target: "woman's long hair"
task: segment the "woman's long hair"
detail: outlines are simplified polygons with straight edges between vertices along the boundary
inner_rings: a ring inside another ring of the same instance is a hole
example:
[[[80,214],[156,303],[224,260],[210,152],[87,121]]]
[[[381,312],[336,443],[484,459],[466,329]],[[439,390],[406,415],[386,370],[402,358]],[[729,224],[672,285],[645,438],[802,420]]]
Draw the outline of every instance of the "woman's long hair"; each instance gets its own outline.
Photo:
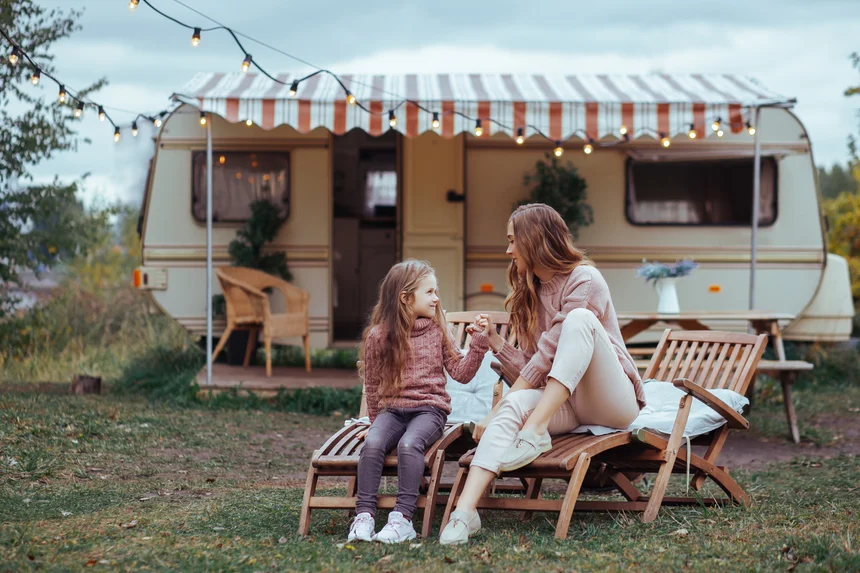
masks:
[[[517,272],[516,263],[512,261],[508,271],[508,281],[511,291],[505,301],[505,308],[511,315],[511,327],[516,330],[520,347],[529,351],[539,338],[538,314],[540,310],[539,295],[539,279],[534,273],[534,268],[540,266],[556,273],[568,274],[579,265],[592,264],[585,254],[574,246],[568,227],[557,211],[541,202],[519,206],[512,214],[509,220],[513,227],[513,232],[520,259],[529,270],[522,276]]]
[[[414,294],[419,284],[425,277],[435,275],[435,271],[427,262],[410,259],[392,266],[379,286],[378,300],[372,311],[370,321],[364,331],[359,352],[362,368],[362,376],[365,363],[367,339],[373,331],[378,329],[378,336],[382,336],[384,349],[380,357],[380,374],[379,397],[396,397],[401,390],[402,373],[411,353],[411,335],[416,318],[412,308],[415,298]],[[450,351],[456,351],[441,305],[437,304],[434,321],[442,327],[444,343]],[[402,294],[406,295],[404,302]]]

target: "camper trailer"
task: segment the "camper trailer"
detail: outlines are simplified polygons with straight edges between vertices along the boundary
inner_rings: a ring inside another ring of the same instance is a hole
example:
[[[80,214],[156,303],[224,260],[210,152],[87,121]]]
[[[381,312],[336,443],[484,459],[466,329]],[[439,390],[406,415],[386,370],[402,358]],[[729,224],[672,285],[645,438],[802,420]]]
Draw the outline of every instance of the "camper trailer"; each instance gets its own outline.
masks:
[[[197,74],[175,97],[180,103],[161,128],[143,202],[141,288],[147,289],[158,307],[195,335],[206,333],[206,130],[198,122],[201,110],[211,117],[213,201],[212,245],[214,266],[229,265],[228,245],[249,215],[248,202],[264,195],[282,206],[284,224],[268,249],[286,252],[294,283],[310,292],[311,347],[320,348],[355,344],[384,273],[394,262],[410,257],[426,259],[436,268],[445,309],[501,309],[507,289],[506,221],[515,204],[529,195],[523,179],[547,153],[558,152],[585,180],[594,223],[580,230],[577,240],[607,278],[618,312],[655,311],[658,296],[634,271],[644,260],[670,262],[689,257],[701,266],[677,285],[684,311],[748,310],[750,295],[754,157],[756,136],[760,147],[760,203],[756,243],[755,308],[798,317],[782,327],[788,340],[838,341],[849,337],[853,312],[846,260],[826,252],[825,227],[811,146],[803,125],[788,106],[767,106],[785,99],[749,79],[726,75],[556,76],[527,75],[341,76],[342,84],[322,73],[306,81],[292,95],[290,75],[278,76],[280,83],[256,74]],[[719,328],[744,330],[747,325],[721,323]],[[750,105],[763,105],[757,124]],[[214,335],[223,330],[223,319],[215,317]],[[655,332],[643,332],[635,340],[648,340]],[[482,118],[482,133],[476,135],[476,118]],[[351,104],[350,93],[367,109]]]

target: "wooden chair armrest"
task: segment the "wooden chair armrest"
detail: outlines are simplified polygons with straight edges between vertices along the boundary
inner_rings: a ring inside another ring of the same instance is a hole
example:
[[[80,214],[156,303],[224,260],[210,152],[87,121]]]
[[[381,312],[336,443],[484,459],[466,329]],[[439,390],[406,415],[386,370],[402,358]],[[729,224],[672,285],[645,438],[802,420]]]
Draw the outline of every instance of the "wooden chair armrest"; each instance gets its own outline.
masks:
[[[677,388],[685,392],[702,401],[726,419],[730,428],[736,428],[749,429],[749,422],[724,402],[700,386],[687,379],[680,378],[673,381],[673,385]]]

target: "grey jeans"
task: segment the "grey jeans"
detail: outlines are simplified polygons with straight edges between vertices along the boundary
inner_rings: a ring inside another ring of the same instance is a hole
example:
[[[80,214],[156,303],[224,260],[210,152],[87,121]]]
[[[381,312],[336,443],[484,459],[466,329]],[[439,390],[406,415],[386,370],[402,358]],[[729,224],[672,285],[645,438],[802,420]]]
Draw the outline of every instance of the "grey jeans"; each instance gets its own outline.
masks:
[[[424,456],[426,448],[441,437],[447,417],[444,411],[430,406],[384,410],[377,415],[367,434],[358,465],[356,513],[367,512],[375,516],[377,505],[377,497],[385,457],[396,445],[398,460],[398,491],[394,511],[399,511],[410,521],[415,510],[421,481],[424,473]]]

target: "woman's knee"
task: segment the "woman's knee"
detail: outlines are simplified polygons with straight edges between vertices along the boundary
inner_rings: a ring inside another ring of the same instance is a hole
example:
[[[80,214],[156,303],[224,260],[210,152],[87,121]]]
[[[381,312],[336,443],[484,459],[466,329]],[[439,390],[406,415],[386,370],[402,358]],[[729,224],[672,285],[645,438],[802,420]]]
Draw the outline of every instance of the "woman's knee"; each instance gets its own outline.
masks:
[[[503,399],[499,409],[506,408],[516,413],[517,415],[522,416],[531,411],[536,407],[542,395],[542,391],[531,389],[518,390],[520,391],[509,392]]]
[[[589,329],[593,328],[594,324],[599,322],[595,314],[586,308],[577,308],[570,311],[565,318],[562,325],[562,332],[584,329]]]

